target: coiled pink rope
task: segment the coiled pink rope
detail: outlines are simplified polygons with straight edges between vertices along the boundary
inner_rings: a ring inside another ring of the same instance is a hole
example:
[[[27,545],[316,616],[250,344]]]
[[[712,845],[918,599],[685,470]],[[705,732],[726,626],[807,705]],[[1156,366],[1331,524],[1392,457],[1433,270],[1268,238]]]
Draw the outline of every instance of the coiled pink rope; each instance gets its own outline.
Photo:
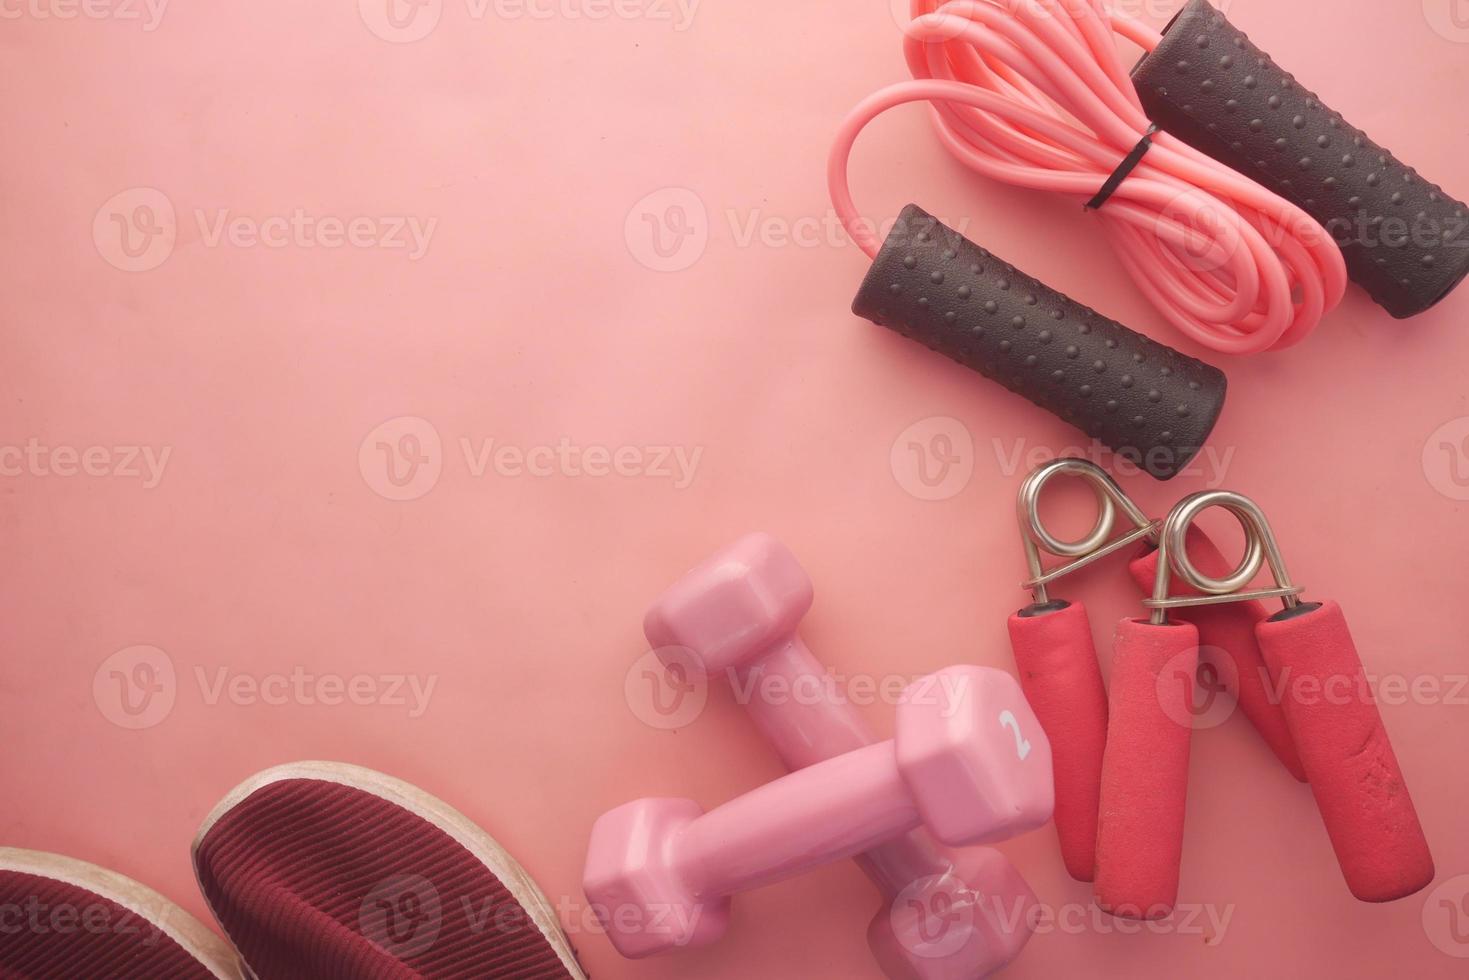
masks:
[[[1106,13],[1100,0],[912,0],[912,21],[905,26],[905,55],[914,80],[888,86],[860,103],[842,124],[829,157],[828,179],[835,210],[854,241],[873,257],[881,246],[874,227],[857,213],[848,184],[848,161],[857,136],[872,119],[890,108],[914,101],[930,101],[940,141],[964,164],[984,176],[1019,186],[1072,195],[1084,201],[1091,199],[1150,127],[1117,48],[1118,35],[1150,51],[1161,42],[1161,34],[1128,16]],[[1343,256],[1325,229],[1295,205],[1162,131],[1147,154],[1097,213],[1132,279],[1172,324],[1203,345],[1226,353],[1249,353],[1284,348],[1302,340],[1341,299],[1347,282]]]

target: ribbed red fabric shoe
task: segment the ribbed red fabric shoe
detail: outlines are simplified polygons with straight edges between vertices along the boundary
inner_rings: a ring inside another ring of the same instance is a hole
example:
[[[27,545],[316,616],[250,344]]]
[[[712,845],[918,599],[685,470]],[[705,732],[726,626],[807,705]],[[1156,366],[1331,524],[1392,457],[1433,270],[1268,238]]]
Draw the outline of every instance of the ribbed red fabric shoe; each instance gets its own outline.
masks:
[[[230,793],[202,825],[194,844],[194,864],[203,894],[249,970],[261,980],[585,980],[549,903],[523,869],[488,835],[455,809],[410,785],[370,770],[333,763],[305,762],[278,767],[256,775]]]
[[[94,865],[58,855],[0,847],[0,980],[239,980],[234,953],[215,933],[160,895],[130,879]]]

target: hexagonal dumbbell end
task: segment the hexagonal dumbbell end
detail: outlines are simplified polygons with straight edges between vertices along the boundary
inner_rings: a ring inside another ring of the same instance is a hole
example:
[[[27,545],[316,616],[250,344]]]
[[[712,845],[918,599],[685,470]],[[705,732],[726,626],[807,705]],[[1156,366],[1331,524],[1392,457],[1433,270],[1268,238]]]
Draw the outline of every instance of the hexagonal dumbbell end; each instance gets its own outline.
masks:
[[[669,852],[667,845],[679,831],[704,813],[694,800],[671,798],[649,798],[631,802],[603,814],[593,827],[582,884],[592,909],[618,951],[627,958],[637,958],[676,948],[699,946],[716,941],[728,928],[730,905],[728,897],[699,897],[690,893],[666,858]]]
[[[1037,897],[1016,868],[1004,855],[990,848],[980,847],[953,851],[954,864],[950,871],[916,880],[900,891],[873,919],[868,930],[868,945],[886,975],[893,980],[973,980],[993,974],[1017,957],[1031,936]]]
[[[645,615],[644,630],[649,641],[656,649],[676,655],[689,650],[706,674],[714,675],[743,665],[792,636],[813,601],[812,583],[791,552],[769,533],[748,534],[694,568],[661,596]]]
[[[1044,825],[1052,816],[1054,793],[1050,744],[1014,678],[1000,669],[958,665],[933,673],[906,688],[896,713],[896,751],[898,766],[928,830],[945,843],[958,846],[1004,840]]]

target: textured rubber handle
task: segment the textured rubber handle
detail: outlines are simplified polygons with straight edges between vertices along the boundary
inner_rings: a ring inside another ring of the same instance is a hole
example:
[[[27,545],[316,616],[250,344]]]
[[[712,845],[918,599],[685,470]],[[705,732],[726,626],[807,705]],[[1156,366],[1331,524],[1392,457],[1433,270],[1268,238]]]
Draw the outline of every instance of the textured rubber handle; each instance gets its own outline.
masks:
[[[1119,622],[1115,636],[1110,697],[1110,718],[1102,778],[1094,899],[1099,907],[1119,917],[1153,919],[1167,916],[1176,902],[1181,863],[1198,633],[1188,622],[1157,625],[1130,619]]]
[[[1434,864],[1423,832],[1341,609],[1335,602],[1309,603],[1276,614],[1257,626],[1257,635],[1267,663],[1285,690],[1284,707],[1314,795],[1348,887],[1356,898],[1374,903],[1395,900],[1420,890],[1434,878]]]
[[[1103,755],[1107,734],[1107,701],[1086,609],[1079,603],[1057,601],[1029,606],[1008,618],[1008,628],[1022,689],[1051,744],[1055,790],[1054,819],[1063,860],[1069,874],[1078,881],[1093,881],[1096,861],[1097,820]]]
[[[1441,301],[1469,272],[1469,208],[1420,176],[1343,119],[1275,63],[1205,0],[1190,0],[1165,31],[1163,42],[1134,68],[1133,80],[1146,113],[1163,129],[1296,204],[1322,224],[1342,248],[1350,277],[1395,318],[1410,317]]]
[[[1194,624],[1198,628],[1202,657],[1214,652],[1229,659],[1229,663],[1221,665],[1220,679],[1224,687],[1234,696],[1239,707],[1291,775],[1304,783],[1306,776],[1278,698],[1272,695],[1271,681],[1256,638],[1256,625],[1269,616],[1269,610],[1256,600],[1173,609],[1170,615]],[[1223,576],[1233,570],[1217,547],[1197,525],[1189,525],[1185,545],[1194,564],[1204,575]],[[1150,546],[1128,565],[1133,578],[1145,595],[1152,595],[1157,567],[1157,551]],[[1180,594],[1198,595],[1196,590],[1174,577],[1173,590]]]
[[[854,313],[918,341],[995,381],[1081,429],[1161,480],[1176,475],[1201,448],[1222,409],[1227,380],[1221,371],[1143,336],[1079,304],[994,256],[914,205],[906,207],[873,262],[852,306]]]

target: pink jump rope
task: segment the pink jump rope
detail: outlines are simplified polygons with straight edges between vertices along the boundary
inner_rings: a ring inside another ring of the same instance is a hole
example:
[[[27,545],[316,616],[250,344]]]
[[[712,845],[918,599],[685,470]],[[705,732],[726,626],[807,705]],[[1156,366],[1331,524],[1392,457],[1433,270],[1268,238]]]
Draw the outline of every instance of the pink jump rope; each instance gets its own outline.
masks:
[[[871,260],[852,311],[958,362],[1046,409],[1163,481],[1181,473],[1211,432],[1226,399],[1224,373],[1076,302],[909,203],[882,240],[853,204],[846,170],[858,132],[885,110],[915,100],[929,102],[940,141],[966,168],[1013,186],[1066,193],[1096,213],[1133,280],[1166,319],[1196,343],[1231,355],[1276,350],[1298,343],[1340,302],[1349,278],[1394,318],[1409,318],[1438,304],[1469,272],[1469,207],[1423,177],[1323,103],[1205,0],[1188,0],[1161,33],[1088,0],[913,0],[903,35],[912,78],[865,99],[840,126],[828,160],[828,181],[835,211]],[[1118,51],[1118,40],[1132,41],[1147,53],[1129,71]]]
[[[987,177],[1025,188],[1046,190],[1093,200],[1149,135],[1151,145],[1127,178],[1116,185],[1098,214],[1131,277],[1170,322],[1197,342],[1224,353],[1246,354],[1286,347],[1301,341],[1342,298],[1348,278],[1342,254],[1325,229],[1300,208],[1151,124],[1116,46],[1119,36],[1153,52],[1164,36],[1126,15],[1105,13],[1100,0],[953,0],[912,0],[913,20],[904,27],[906,61],[915,80],[891,85],[861,102],[841,125],[829,157],[828,180],[834,207],[852,239],[872,257],[882,243],[856,209],[848,185],[847,162],[859,132],[889,108],[916,101],[931,101],[939,139],[964,165]]]

